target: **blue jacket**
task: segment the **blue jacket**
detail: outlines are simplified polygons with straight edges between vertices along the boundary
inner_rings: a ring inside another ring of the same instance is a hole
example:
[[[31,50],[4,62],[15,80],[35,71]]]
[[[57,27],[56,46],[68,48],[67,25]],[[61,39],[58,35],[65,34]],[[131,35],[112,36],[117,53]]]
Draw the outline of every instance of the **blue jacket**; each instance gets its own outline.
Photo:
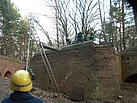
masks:
[[[41,100],[42,99],[36,98],[29,93],[27,92],[14,92],[10,94],[11,95],[3,99],[1,103],[45,103]]]

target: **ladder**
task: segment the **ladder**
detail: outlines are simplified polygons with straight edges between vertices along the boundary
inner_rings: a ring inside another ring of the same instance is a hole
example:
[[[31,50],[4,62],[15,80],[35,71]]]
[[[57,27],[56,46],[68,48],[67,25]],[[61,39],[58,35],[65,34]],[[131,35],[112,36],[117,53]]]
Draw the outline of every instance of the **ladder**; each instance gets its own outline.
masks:
[[[31,23],[32,33],[34,34],[32,34],[34,38],[34,39],[36,42],[38,48],[40,52],[41,56],[43,60],[43,62],[45,66],[47,71],[52,84],[55,90],[55,91],[60,93],[60,91],[57,83],[55,78],[51,67],[48,59],[46,54],[44,50],[43,44],[44,43],[40,42],[40,39],[36,30],[33,23]]]

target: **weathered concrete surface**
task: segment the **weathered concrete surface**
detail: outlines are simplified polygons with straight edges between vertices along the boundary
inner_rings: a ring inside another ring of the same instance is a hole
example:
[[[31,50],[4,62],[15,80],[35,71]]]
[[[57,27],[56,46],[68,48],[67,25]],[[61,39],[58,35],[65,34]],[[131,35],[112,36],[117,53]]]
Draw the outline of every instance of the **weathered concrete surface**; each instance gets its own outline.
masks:
[[[0,77],[11,77],[11,76],[15,71],[20,69],[24,69],[25,65],[26,64],[22,61],[16,59],[12,59],[8,57],[1,55],[0,56]]]
[[[116,60],[117,64],[116,62],[118,69],[118,74],[120,86],[123,82],[122,75],[122,61],[121,52],[115,52],[116,54]]]
[[[132,79],[136,79],[137,75],[137,46],[135,46],[130,48],[129,48],[121,52],[122,64],[122,79],[123,77],[122,81],[126,81],[128,77],[132,76],[133,74],[134,76],[134,78],[130,78],[134,81],[133,82],[135,81]],[[136,74],[136,78],[135,76]],[[137,80],[136,81],[137,83]]]
[[[83,87],[84,89],[84,98],[87,99],[97,99],[99,100],[104,99],[108,99],[116,97],[118,94],[120,89],[118,76],[118,72],[116,63],[116,59],[114,49],[113,47],[106,46],[96,45],[91,42],[85,42],[87,43],[76,44],[78,45],[73,45],[63,48],[59,51],[48,53],[47,54],[48,58],[54,74],[56,80],[58,85],[61,92],[70,96],[73,88],[78,87]],[[49,76],[41,58],[40,54],[36,54],[31,61],[30,66],[33,70],[36,76],[36,80],[35,80],[34,84],[44,89],[49,91],[54,89],[49,78]]]

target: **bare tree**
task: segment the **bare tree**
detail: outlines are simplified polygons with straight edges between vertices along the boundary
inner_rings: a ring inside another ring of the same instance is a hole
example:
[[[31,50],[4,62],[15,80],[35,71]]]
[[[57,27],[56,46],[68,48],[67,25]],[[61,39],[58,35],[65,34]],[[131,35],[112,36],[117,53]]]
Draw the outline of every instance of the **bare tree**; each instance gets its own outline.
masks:
[[[35,16],[32,15],[31,13],[29,17],[30,17],[31,22],[33,22],[33,24],[36,24],[38,26],[37,29],[41,30],[46,35],[47,39],[48,39],[49,43],[50,46],[52,46],[53,45],[52,42],[48,34],[48,32],[46,32],[46,30],[43,28],[39,21]],[[36,26],[35,26],[36,27]],[[34,27],[33,27],[34,28]],[[35,28],[36,29],[36,28]]]
[[[119,34],[120,42],[119,45],[121,51],[122,49],[122,30],[121,32],[122,24],[122,20],[120,15],[120,21],[119,26],[120,24],[119,30]],[[121,7],[120,0],[118,0],[119,6],[119,15],[121,12]],[[124,15],[123,14],[123,16],[124,16]]]
[[[98,0],[99,9],[100,15],[101,25],[102,23],[102,29],[104,37],[104,41],[107,42],[106,36],[106,32],[104,27],[104,23],[103,23],[101,10],[100,4],[100,0]]]
[[[97,20],[99,20],[99,15],[98,11],[97,2],[93,0],[71,0],[73,1],[72,5],[73,4],[69,10],[71,10],[69,14],[69,15],[71,19],[71,23],[73,27],[73,31],[74,31],[76,36],[77,32],[81,32],[80,31],[84,34],[84,38],[86,38],[89,33],[91,28],[93,28],[94,30],[94,28],[97,24],[98,23]]]
[[[38,22],[35,18],[34,21],[39,27],[40,27],[42,32],[44,32],[44,33],[48,39],[49,41],[49,43],[52,47],[52,42],[48,34],[48,32],[46,32],[44,28],[43,28],[39,22],[39,20]]]
[[[51,0],[47,1],[45,0],[46,4],[55,11],[53,15],[54,15],[54,18],[51,18],[54,23],[55,23],[56,27],[56,33],[57,41],[56,39],[57,43],[58,48],[59,47],[61,43],[62,42],[64,46],[64,39],[68,38],[69,36],[69,31],[71,31],[67,29],[69,29],[68,24],[68,16],[67,12],[69,8],[69,0]]]
[[[56,20],[56,29],[57,41],[57,45],[59,48],[59,38],[58,25],[58,11],[59,13],[58,8],[58,2],[59,1],[55,0],[55,6],[56,4],[55,10],[56,14],[55,12]]]
[[[52,8],[56,11],[54,15],[56,19],[53,19],[55,24],[58,25],[58,32],[59,33],[58,36],[60,37],[59,39],[60,43],[61,41],[60,40],[64,40],[68,38],[72,39],[73,38],[74,38],[77,33],[81,31],[84,35],[84,37],[87,37],[88,34],[92,27],[93,28],[100,22],[96,21],[99,20],[100,16],[99,18],[98,8],[97,6],[98,2],[93,0],[54,0],[49,0],[51,1],[47,3],[47,1],[45,0],[45,1],[48,5],[48,6]],[[63,43],[65,42],[63,41],[61,42]],[[62,36],[63,35],[65,36]]]
[[[97,2],[93,2],[93,0],[70,0],[72,1],[68,0],[58,0],[58,10],[59,20],[58,24],[59,22],[59,27],[62,28],[63,31],[60,32],[64,32],[65,37],[67,38],[71,35],[70,32],[70,31],[74,33],[75,31],[75,35],[73,34],[74,38],[75,36],[80,30],[84,35],[84,37],[87,37],[89,30],[95,26],[97,22],[95,23],[94,21],[99,19],[99,15],[97,11],[98,11],[97,4]]]
[[[122,22],[123,34],[123,48],[125,49],[126,48],[125,35],[125,29],[124,31],[125,27],[124,18],[125,18],[124,11],[124,0],[122,0]]]
[[[70,35],[69,30],[70,32],[69,27],[69,21],[68,23],[69,19],[68,13],[69,5],[69,1],[65,0],[59,0],[58,3],[59,7],[58,8],[58,13],[59,17],[58,15],[59,22],[59,26],[60,30],[59,28],[60,34],[64,35],[64,39],[68,39]],[[63,37],[62,35],[61,37]]]

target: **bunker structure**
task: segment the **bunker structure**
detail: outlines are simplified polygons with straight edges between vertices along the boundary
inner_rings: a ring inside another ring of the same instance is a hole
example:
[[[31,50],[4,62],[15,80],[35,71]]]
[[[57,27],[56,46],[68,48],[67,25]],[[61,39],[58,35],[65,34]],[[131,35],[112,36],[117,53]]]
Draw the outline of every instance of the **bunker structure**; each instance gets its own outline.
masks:
[[[52,69],[55,79],[59,88],[60,92],[70,97],[70,99],[74,100],[91,99],[100,100],[116,98],[120,95],[121,89],[120,91],[120,87],[123,82],[132,83],[137,83],[137,68],[136,70],[137,64],[137,46],[132,47],[124,50],[120,52],[115,52],[114,48],[112,46],[104,45],[99,45],[95,44],[92,42],[88,41],[83,43],[75,44],[64,47],[58,50],[59,49],[53,49],[49,47],[48,46],[48,50],[44,50],[47,55],[48,60]],[[30,67],[33,71],[36,77],[36,80],[34,80],[34,85],[39,87],[47,91],[54,91],[55,89],[50,78],[46,68],[43,62],[42,57],[40,53],[36,53],[30,62]],[[20,69],[24,69],[25,67],[25,62],[16,59],[12,59],[8,57],[1,55],[0,56],[0,77],[5,77],[10,78],[14,72]]]
[[[94,44],[93,42],[83,42],[85,43],[81,43],[68,46],[62,48],[58,51],[45,51],[46,53],[57,83],[61,93],[63,93],[68,96],[76,98],[76,96],[81,96],[81,98],[88,99],[97,99],[95,100],[109,99],[114,98],[118,96],[120,91],[120,84],[119,77],[118,68],[115,51],[113,47],[109,46],[101,45]],[[48,74],[45,66],[43,63],[42,57],[41,57],[40,53],[36,54],[35,54],[30,63],[30,68],[32,68],[34,73],[36,76],[36,80],[34,81],[34,85],[48,91],[53,91],[54,89]],[[77,95],[75,95],[75,92],[77,92]]]
[[[121,70],[121,74],[120,72],[121,76],[121,81],[122,81],[130,83],[137,83],[137,78],[136,80],[137,76],[137,68],[136,70],[137,66],[137,46],[136,46],[126,49],[119,53],[120,54],[119,57],[121,57],[121,63],[119,62],[121,64],[121,68],[118,69]]]

